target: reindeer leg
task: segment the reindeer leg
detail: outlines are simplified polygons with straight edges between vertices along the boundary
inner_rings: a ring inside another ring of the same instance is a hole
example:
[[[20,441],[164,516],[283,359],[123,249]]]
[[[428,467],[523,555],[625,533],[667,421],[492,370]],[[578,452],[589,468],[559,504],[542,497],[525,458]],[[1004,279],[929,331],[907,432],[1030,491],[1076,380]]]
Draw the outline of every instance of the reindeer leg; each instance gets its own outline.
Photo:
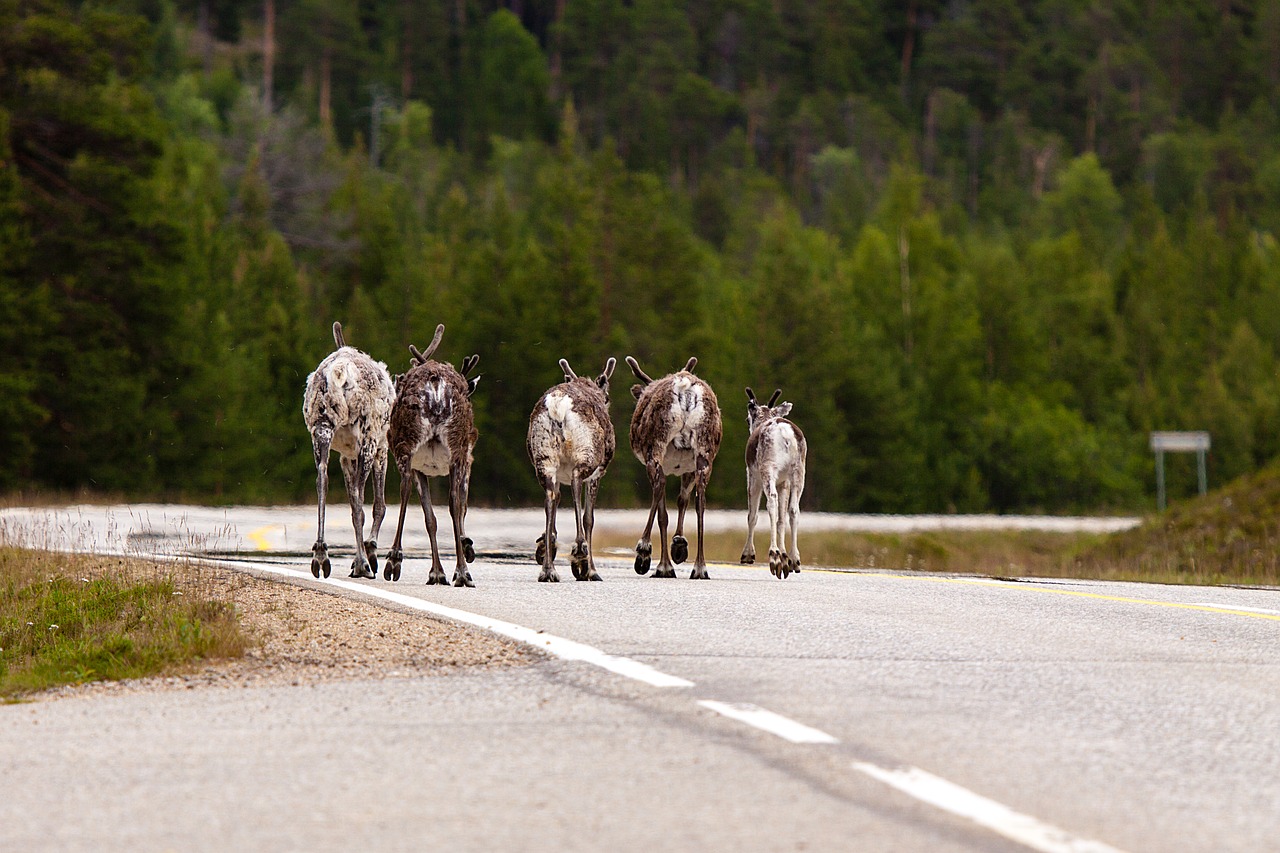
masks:
[[[474,562],[476,557],[473,540],[465,534],[465,522],[469,500],[470,463],[467,463],[462,479],[461,490],[462,498],[458,523],[461,534],[461,543],[465,560],[468,564]],[[468,570],[468,579],[470,575]]]
[[[363,487],[367,479],[366,470],[361,458],[352,459],[342,458],[341,464],[350,505],[356,544],[355,552],[349,577],[358,578],[371,578],[375,577],[369,566],[363,545],[364,510],[363,505]]]
[[[583,522],[586,540],[587,562],[585,574],[580,580],[601,581],[602,577],[598,574],[594,565],[592,545],[592,539],[594,524],[594,512],[597,500],[601,475],[595,475],[586,482],[586,503]]]
[[[709,461],[699,458],[697,463],[695,496],[698,534],[698,543],[695,566],[690,575],[690,579],[710,579],[707,571],[704,550],[704,517],[706,505],[706,491],[711,471],[711,465]]]
[[[740,560],[741,564],[754,564],[756,555],[754,537],[757,521],[762,490],[760,478],[752,468],[747,467],[747,489],[748,493],[747,518],[747,537]]]
[[[364,542],[364,549],[372,571],[375,577],[378,571],[377,548],[377,541],[386,512],[385,489],[387,466],[388,462],[386,452],[382,451],[377,454],[373,462],[373,507],[372,526],[369,539]]]
[[[634,568],[637,574],[643,575],[648,573],[651,565],[651,558],[652,550],[651,537],[652,529],[663,493],[665,482],[660,466],[654,461],[646,465],[653,491],[650,512],[641,537],[636,546],[636,559]],[[663,548],[665,550],[665,532]]]
[[[403,559],[402,544],[402,536],[408,503],[411,493],[413,478],[407,464],[403,465],[397,462],[401,480],[400,501],[397,528],[392,548],[388,554],[383,574],[384,579],[390,581],[398,581],[400,577]]]
[[[789,555],[791,572],[800,573],[801,558],[798,543],[798,521],[800,513],[800,501],[803,485],[802,481],[798,483],[793,483],[789,491],[788,509],[790,525],[790,548]]]
[[[325,540],[325,513],[329,478],[328,464],[332,435],[332,428],[325,424],[316,428],[312,434],[314,455],[317,472],[318,526],[317,537],[312,550],[311,572],[315,578],[323,577],[328,578],[331,572],[331,562],[328,556]]]
[[[785,558],[780,541],[783,537],[782,528],[783,520],[780,513],[778,489],[775,478],[767,478],[764,489],[766,500],[766,506],[770,521],[769,565],[771,573],[779,578],[783,578],[782,569]]]
[[[660,465],[655,462],[650,464],[649,471],[659,530],[660,548],[660,564],[653,574],[653,578],[672,578],[676,577],[675,571],[670,559],[667,536],[668,516],[665,500],[665,475]]]
[[[560,488],[554,472],[549,475],[540,476],[544,491],[545,528],[543,536],[538,539],[537,560],[543,565],[537,581],[559,583],[559,577],[554,567],[556,532],[556,517],[560,494]],[[547,541],[551,543],[550,549],[546,545]]]
[[[575,579],[581,581],[587,579],[588,560],[589,554],[585,541],[582,500],[583,484],[581,474],[576,470],[572,476],[571,489],[574,505],[576,531],[575,536],[575,543],[571,553],[571,568]]]
[[[431,504],[430,495],[429,478],[424,474],[415,470],[414,475],[424,514],[430,542],[432,564],[427,583],[429,585],[444,585],[448,582],[440,559],[437,540],[437,521]]]
[[[474,582],[467,568],[466,550],[463,544],[462,527],[466,495],[465,484],[466,480],[462,464],[452,466],[449,478],[449,506],[455,541],[456,566],[453,581],[454,587],[475,587]]]
[[[678,513],[676,531],[671,541],[672,561],[677,564],[683,563],[688,558],[688,544],[683,532],[686,511],[688,507],[690,496],[693,490],[696,476],[692,473],[681,475],[681,483],[677,498]]]

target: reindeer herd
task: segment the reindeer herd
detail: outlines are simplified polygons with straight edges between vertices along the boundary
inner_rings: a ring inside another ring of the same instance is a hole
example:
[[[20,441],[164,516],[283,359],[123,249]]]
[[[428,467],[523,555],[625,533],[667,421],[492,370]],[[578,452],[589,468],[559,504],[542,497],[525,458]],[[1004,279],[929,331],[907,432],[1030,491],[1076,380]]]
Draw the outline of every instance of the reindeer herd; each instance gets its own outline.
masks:
[[[318,530],[310,564],[313,577],[329,577],[332,569],[324,534],[330,451],[338,452],[350,506],[356,546],[350,577],[377,578],[377,540],[386,511],[385,490],[388,455],[393,455],[401,480],[400,510],[394,541],[383,566],[383,579],[398,582],[403,564],[402,538],[411,489],[417,488],[430,541],[431,563],[427,584],[447,584],[437,540],[437,522],[431,499],[430,478],[446,477],[456,563],[451,581],[454,586],[475,586],[467,565],[475,560],[474,543],[465,533],[470,474],[478,435],[471,400],[481,377],[472,375],[480,356],[463,358],[461,370],[432,358],[446,331],[441,323],[425,351],[410,345],[411,364],[407,372],[392,379],[385,364],[346,344],[340,322],[333,324],[335,348],[308,377],[302,411],[311,436],[317,473]],[[653,493],[648,518],[636,548],[635,571],[644,576],[652,569],[652,528],[657,520],[660,552],[654,578],[671,578],[690,553],[684,529],[686,512],[692,500],[697,523],[697,551],[690,579],[708,579],[703,543],[706,491],[723,432],[718,398],[708,383],[694,374],[696,357],[676,372],[653,380],[630,355],[625,360],[638,382],[630,388],[636,402],[629,433],[631,452],[644,467]],[[599,581],[591,546],[599,485],[615,454],[616,442],[609,411],[609,386],[617,361],[610,357],[598,377],[578,376],[565,358],[558,361],[565,381],[548,389],[533,406],[525,447],[544,492],[545,529],[534,547],[540,582],[558,582],[556,520],[562,485],[570,488],[575,510],[575,535],[569,564],[578,581]],[[805,480],[806,441],[799,427],[787,419],[792,404],[779,402],[780,389],[763,405],[747,387],[749,436],[746,450],[749,531],[740,562],[755,563],[754,532],[762,495],[770,521],[769,569],[779,579],[800,571],[797,518]],[[667,539],[666,477],[679,476],[675,533]],[[368,540],[364,539],[364,498],[370,475],[373,479],[373,515]]]

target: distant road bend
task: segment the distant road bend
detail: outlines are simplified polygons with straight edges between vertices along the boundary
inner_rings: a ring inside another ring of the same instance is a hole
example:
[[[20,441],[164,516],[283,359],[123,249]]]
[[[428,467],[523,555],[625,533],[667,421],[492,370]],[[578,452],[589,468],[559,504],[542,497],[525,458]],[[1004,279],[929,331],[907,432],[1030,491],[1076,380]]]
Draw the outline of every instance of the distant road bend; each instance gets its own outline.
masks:
[[[88,841],[127,837],[95,835],[94,802],[132,816],[147,847],[175,832],[141,802],[180,798],[210,848],[226,843],[338,846],[359,839],[403,847],[418,831],[467,849],[641,849],[777,849],[1132,851],[1265,850],[1280,836],[1280,597],[1278,591],[812,570],[779,582],[763,567],[712,565],[709,583],[638,577],[622,554],[597,561],[606,583],[539,584],[531,553],[542,510],[470,511],[467,525],[482,557],[472,566],[477,588],[426,587],[425,537],[408,539],[401,582],[312,579],[308,568],[314,509],[208,508],[146,506],[3,511],[5,539],[52,547],[196,554],[253,572],[477,626],[536,645],[552,657],[527,671],[257,692],[238,706],[222,694],[44,703],[30,726],[29,712],[0,709],[0,751],[34,776],[0,812],[0,847],[29,840],[57,819]],[[64,772],[87,776],[142,763],[126,788],[46,787]],[[216,782],[254,773],[279,798],[277,817],[264,813],[253,792]],[[144,725],[165,744],[164,758],[102,737]],[[345,797],[342,789],[367,782],[384,790],[430,790],[434,808],[419,810],[420,797]],[[600,512],[598,528],[639,529],[636,513]],[[857,517],[809,514],[805,529],[858,524]],[[325,809],[283,828],[278,816],[318,801]],[[743,513],[708,513],[708,524],[743,530]],[[175,767],[201,766],[208,783],[174,781]],[[188,726],[218,719],[195,744]],[[1130,519],[1080,520],[1084,524],[1127,526]],[[942,523],[903,517],[893,524]]]

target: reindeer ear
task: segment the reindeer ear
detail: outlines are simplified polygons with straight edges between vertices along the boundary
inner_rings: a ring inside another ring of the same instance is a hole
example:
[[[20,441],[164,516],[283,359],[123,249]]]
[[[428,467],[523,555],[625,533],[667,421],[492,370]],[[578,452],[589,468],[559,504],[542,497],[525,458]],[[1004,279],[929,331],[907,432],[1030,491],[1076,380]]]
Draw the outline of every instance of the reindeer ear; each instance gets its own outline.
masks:
[[[481,375],[477,375],[468,379],[468,384],[469,388],[467,393],[468,397],[473,396],[481,379]]]
[[[788,402],[783,402],[772,410],[773,415],[777,417],[785,417],[792,411],[792,403]]]
[[[633,397],[637,400],[639,400],[643,392],[643,386],[639,384],[632,385],[630,390]]]

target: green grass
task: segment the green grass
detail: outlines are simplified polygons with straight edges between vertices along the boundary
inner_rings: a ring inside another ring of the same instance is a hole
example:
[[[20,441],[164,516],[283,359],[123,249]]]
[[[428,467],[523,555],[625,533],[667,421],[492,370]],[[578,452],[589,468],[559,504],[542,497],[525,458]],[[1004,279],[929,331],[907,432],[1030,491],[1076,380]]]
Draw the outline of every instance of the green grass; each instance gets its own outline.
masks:
[[[203,660],[241,656],[252,642],[240,627],[232,604],[214,599],[207,588],[191,582],[179,583],[169,570],[139,561],[0,548],[0,698],[7,699],[65,684],[141,677],[177,671]]]

